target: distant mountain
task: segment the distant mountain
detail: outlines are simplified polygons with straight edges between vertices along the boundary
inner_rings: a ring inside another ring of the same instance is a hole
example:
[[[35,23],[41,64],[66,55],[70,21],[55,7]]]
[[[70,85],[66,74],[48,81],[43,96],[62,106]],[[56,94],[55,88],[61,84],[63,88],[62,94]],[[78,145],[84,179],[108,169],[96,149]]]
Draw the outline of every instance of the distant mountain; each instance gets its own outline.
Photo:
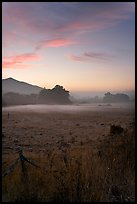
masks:
[[[12,78],[8,78],[6,79],[2,79],[2,95],[9,92],[13,92],[23,94],[38,94],[42,89],[41,87],[34,85],[29,84],[25,82],[19,81]]]

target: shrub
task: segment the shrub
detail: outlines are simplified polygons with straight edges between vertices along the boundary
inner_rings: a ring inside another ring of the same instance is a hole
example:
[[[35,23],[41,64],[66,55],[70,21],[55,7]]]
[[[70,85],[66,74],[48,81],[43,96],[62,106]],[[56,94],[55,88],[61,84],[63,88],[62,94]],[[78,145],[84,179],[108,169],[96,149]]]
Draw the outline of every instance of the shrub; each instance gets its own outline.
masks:
[[[111,125],[110,130],[110,134],[120,134],[125,130],[119,125]]]

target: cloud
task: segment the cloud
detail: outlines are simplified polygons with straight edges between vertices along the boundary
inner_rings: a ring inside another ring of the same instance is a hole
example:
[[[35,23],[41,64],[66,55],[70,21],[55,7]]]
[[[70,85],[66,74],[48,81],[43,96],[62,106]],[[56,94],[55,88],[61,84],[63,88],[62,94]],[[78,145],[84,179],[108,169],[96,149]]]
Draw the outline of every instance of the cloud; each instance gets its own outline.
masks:
[[[83,54],[84,56],[85,57],[90,58],[94,58],[98,59],[105,60],[109,57],[109,55],[105,53],[101,53],[97,52],[99,53],[95,52],[91,52],[87,53],[87,52]]]
[[[62,47],[74,44],[75,42],[69,39],[59,38],[57,39],[55,39],[43,41],[36,47],[37,50],[42,48],[51,47]]]
[[[26,54],[19,55],[8,57],[3,58],[2,67],[3,68],[23,68],[27,66],[28,65],[24,64],[24,62],[27,63],[25,62],[39,60],[40,58],[40,56],[34,53],[24,53]]]
[[[29,46],[37,50],[49,47],[55,48],[68,46],[72,45],[76,43],[74,39],[77,39],[77,43],[82,43],[82,39],[86,40],[87,42],[92,40],[92,36],[89,38],[87,34],[85,38],[79,38],[87,32],[91,32],[100,31],[107,28],[115,26],[121,22],[131,17],[134,18],[134,6],[132,2],[102,2],[76,2],[78,3],[71,2],[67,3],[59,2],[5,2],[2,6],[2,16],[3,48],[4,48],[3,52],[5,56],[8,54],[13,52],[15,48],[19,50],[21,47],[21,50]],[[103,56],[99,56],[94,53],[94,56],[79,56],[73,55],[69,56],[72,60],[79,61],[90,61],[94,59],[98,60],[103,58]],[[4,59],[4,67],[10,67],[15,65],[14,61],[10,59],[6,59],[6,62]],[[21,68],[21,63],[17,62],[19,68],[19,64]]]
[[[46,2],[32,2],[34,3],[28,2],[11,2],[13,3],[7,2],[9,3],[4,4],[2,13],[3,17],[3,28],[7,33],[8,25],[10,30],[12,27],[20,34],[25,32],[31,34],[37,38],[38,36],[42,39],[43,38],[51,38],[62,37],[66,38],[71,36],[72,37],[77,34],[88,31],[94,31],[112,26],[114,26],[123,20],[130,18],[130,14],[134,12],[132,2],[105,2],[101,3],[91,2],[81,2],[74,4],[72,1],[67,4],[60,2],[52,2],[54,3]]]
[[[88,62],[97,61],[102,61],[100,62],[105,61],[109,59],[110,59],[111,56],[109,54],[100,52],[86,52],[80,55],[81,56],[75,55],[68,55],[68,58],[74,61]]]

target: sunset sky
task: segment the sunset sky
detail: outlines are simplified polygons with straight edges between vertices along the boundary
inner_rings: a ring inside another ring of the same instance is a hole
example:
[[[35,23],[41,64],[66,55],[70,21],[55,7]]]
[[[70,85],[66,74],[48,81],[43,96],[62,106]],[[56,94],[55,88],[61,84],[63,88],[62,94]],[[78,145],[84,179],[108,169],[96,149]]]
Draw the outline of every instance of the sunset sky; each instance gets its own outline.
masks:
[[[64,86],[68,91],[125,91],[134,90],[135,82],[135,2],[126,2],[122,3],[118,2],[52,2],[3,2],[2,7],[2,78],[6,78],[11,77],[21,81],[48,88],[52,88],[57,84]]]

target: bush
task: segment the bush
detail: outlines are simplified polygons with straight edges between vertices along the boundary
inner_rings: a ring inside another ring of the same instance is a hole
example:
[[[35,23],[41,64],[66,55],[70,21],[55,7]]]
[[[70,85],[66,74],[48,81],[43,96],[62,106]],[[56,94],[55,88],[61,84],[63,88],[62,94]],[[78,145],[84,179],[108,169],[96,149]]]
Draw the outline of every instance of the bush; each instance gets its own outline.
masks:
[[[111,125],[110,130],[110,134],[120,134],[125,130],[119,125]]]

